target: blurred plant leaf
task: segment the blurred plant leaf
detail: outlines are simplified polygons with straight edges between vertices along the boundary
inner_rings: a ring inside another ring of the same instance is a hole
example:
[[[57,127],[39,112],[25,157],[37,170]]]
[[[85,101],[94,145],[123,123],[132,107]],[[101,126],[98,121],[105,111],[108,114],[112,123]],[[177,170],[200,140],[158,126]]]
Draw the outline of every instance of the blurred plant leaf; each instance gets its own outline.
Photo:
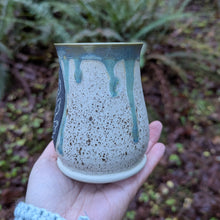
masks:
[[[173,58],[180,58],[189,59],[193,59],[201,61],[206,61],[210,62],[210,63],[215,65],[220,66],[220,62],[212,56],[204,56],[200,54],[192,52],[176,51],[177,52],[173,52],[165,54],[166,57]]]
[[[0,43],[0,52],[4,53],[10,58],[12,58],[12,51],[6,46],[1,42]]]
[[[178,12],[183,12],[188,4],[193,0],[184,0],[180,6],[178,10]]]
[[[187,81],[187,74],[184,69],[181,68],[175,61],[164,55],[158,54],[149,54],[151,55],[147,56],[147,60],[149,60],[153,59],[161,61],[162,63],[168,66],[172,69],[173,69],[175,73],[177,73],[182,80],[186,83]]]
[[[107,39],[112,39],[116,41],[123,41],[123,39],[118,33],[113,30],[108,28],[104,29],[99,29],[101,28],[93,30],[83,30],[74,36],[72,39],[73,42],[79,42],[83,39],[88,38],[94,38],[99,36],[103,37]]]
[[[8,77],[6,68],[0,61],[0,101],[4,95],[4,94],[6,87],[6,82]]]

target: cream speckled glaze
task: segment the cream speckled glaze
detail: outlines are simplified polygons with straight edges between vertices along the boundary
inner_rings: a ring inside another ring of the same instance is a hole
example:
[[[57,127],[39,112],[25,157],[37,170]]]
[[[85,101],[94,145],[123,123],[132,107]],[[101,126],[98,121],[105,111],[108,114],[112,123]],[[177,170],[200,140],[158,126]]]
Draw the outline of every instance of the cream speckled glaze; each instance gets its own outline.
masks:
[[[145,165],[146,159],[145,154],[149,139],[148,118],[142,89],[139,62],[139,54],[143,43],[82,43],[80,44],[55,44],[57,51],[60,65],[59,84],[55,113],[54,117],[53,138],[58,156],[58,165],[62,172],[71,178],[84,182],[97,183],[103,183],[112,182],[127,178],[135,174]]]

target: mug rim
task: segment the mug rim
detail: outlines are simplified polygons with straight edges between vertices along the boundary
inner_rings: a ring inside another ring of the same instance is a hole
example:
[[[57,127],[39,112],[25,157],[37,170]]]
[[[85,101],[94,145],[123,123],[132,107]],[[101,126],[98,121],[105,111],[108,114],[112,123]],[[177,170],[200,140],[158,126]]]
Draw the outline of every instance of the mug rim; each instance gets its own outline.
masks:
[[[145,43],[141,42],[87,42],[83,43],[54,43],[55,46],[104,46],[108,45],[115,46],[113,45],[118,46],[122,45],[124,46],[129,45],[127,46],[132,45],[142,45]]]

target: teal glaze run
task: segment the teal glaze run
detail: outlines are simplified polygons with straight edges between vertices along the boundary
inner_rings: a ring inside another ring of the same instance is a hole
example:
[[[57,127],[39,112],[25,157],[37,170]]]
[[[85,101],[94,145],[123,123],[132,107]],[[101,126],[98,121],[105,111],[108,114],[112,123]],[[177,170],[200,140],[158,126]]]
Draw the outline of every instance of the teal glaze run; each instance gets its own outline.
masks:
[[[126,79],[127,91],[127,93],[131,110],[133,122],[133,126],[132,133],[134,142],[137,143],[139,139],[138,125],[137,122],[136,108],[135,105],[133,89],[134,85],[134,70],[135,60],[125,60]]]
[[[110,78],[110,84],[109,82],[110,92],[112,97],[116,97],[117,95],[116,87],[117,87],[119,81],[117,77],[115,77],[114,72],[114,67],[117,61],[113,59],[105,59],[101,61],[104,63]]]
[[[76,83],[80,83],[82,79],[82,72],[80,68],[80,65],[83,60],[97,60],[101,62],[105,65],[107,71],[110,78],[109,85],[111,97],[117,97],[117,93],[116,89],[119,82],[118,78],[114,75],[114,68],[117,62],[124,59],[126,73],[126,77],[127,93],[131,110],[133,125],[132,133],[134,142],[137,143],[139,139],[138,125],[137,120],[136,110],[133,91],[134,85],[134,71],[135,61],[139,59],[142,43],[101,43],[97,44],[87,43],[82,43],[80,44],[55,44],[57,50],[58,56],[60,61],[63,61],[64,65],[63,75],[66,93],[67,97],[69,93],[68,83],[69,71],[69,60],[73,58],[75,65],[75,69],[74,76]],[[62,149],[61,149],[66,118],[67,101],[65,101],[65,105],[61,125],[58,150],[62,155]],[[68,101],[68,98],[64,99]]]
[[[80,68],[81,60],[82,59],[74,59],[75,66],[75,70],[74,77],[77,83],[80,83],[82,79],[82,72]]]

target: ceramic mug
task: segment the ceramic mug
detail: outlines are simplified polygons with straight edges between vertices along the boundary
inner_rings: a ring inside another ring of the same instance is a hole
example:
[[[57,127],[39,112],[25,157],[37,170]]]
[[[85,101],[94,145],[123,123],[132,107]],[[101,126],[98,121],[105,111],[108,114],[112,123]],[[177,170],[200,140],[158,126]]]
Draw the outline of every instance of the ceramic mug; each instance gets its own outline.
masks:
[[[61,171],[66,175],[75,180],[92,183],[105,183],[118,181],[129,177],[135,174],[143,168],[146,162],[146,157],[145,153],[148,144],[149,136],[148,117],[142,88],[139,61],[142,43],[56,43],[55,45],[59,59],[60,68],[57,99],[54,117],[53,130],[53,139],[58,157],[57,164]]]

